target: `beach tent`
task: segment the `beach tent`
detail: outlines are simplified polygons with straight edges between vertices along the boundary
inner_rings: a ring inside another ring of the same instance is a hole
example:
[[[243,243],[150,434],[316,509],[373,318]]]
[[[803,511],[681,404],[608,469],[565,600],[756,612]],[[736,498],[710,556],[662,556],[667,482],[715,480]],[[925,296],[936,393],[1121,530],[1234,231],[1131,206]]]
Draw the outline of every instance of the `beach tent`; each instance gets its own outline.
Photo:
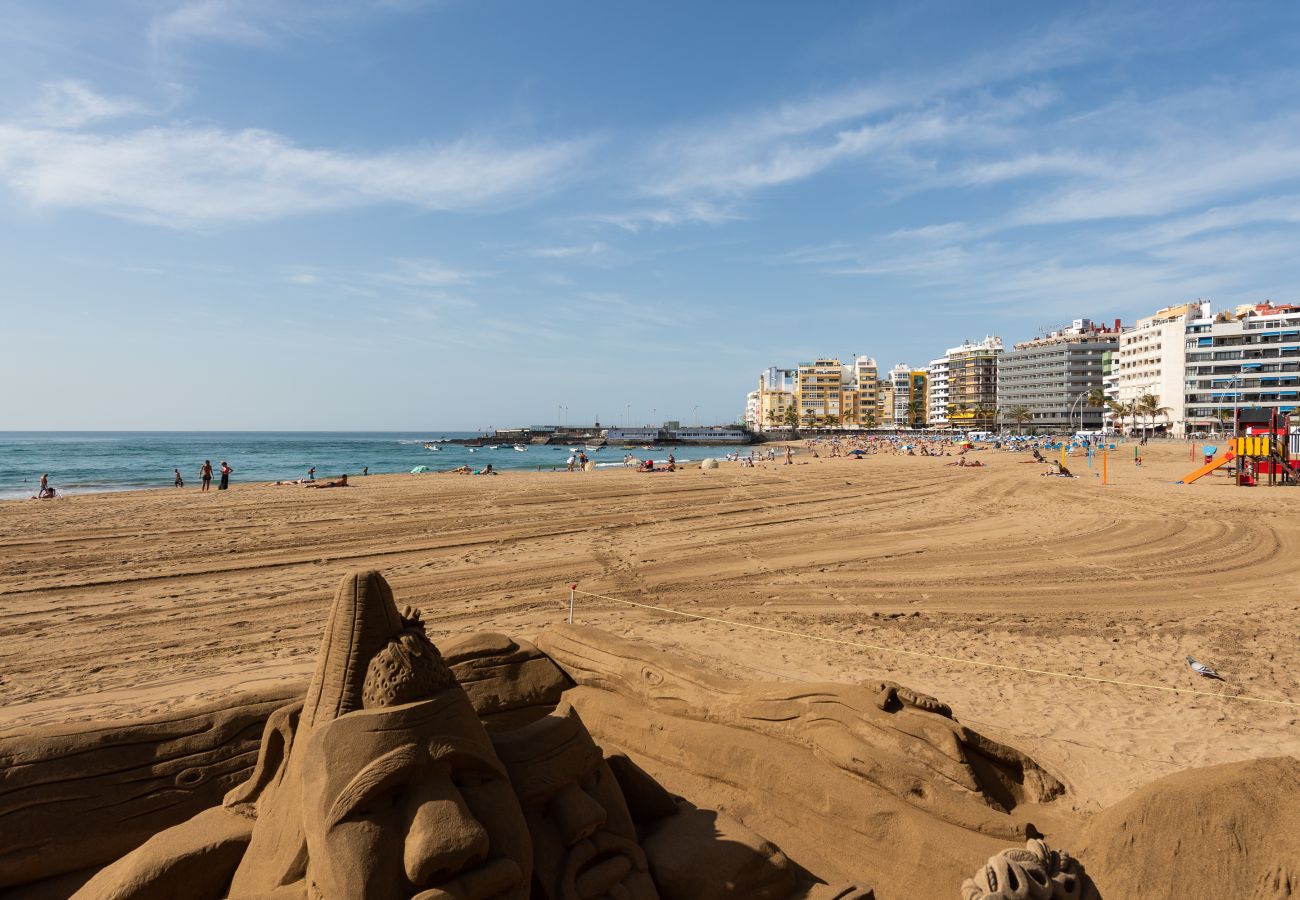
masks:
[[[411,474],[420,474],[425,473],[429,471],[429,467],[424,465],[420,465],[415,467],[411,470]]]

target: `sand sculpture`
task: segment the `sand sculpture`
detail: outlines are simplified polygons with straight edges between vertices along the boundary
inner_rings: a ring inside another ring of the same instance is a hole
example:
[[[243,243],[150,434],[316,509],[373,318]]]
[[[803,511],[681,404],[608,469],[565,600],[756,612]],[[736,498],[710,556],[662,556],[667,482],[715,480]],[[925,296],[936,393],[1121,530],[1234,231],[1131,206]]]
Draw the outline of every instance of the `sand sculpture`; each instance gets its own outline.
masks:
[[[1023,848],[1011,848],[994,855],[976,875],[962,884],[961,893],[962,900],[1096,900],[1096,890],[1078,862],[1067,853],[1053,850],[1041,839],[1030,839]]]
[[[249,898],[476,900],[692,900],[738,896],[784,900],[866,900],[874,895],[866,887],[827,885],[739,823],[675,798],[624,757],[611,766],[572,705],[555,702],[567,681],[533,646],[498,635],[481,635],[451,643],[452,656],[470,688],[468,693],[411,610],[399,615],[388,584],[374,572],[350,576],[340,586],[305,700],[281,707],[267,719],[256,764],[247,781],[229,793],[222,804],[162,832],[94,876],[74,896],[82,899]],[[634,793],[638,822],[624,797],[624,782]]]
[[[433,646],[414,611],[399,614],[387,582],[374,572],[346,577],[336,597],[312,679],[299,696],[267,713],[268,697],[131,726],[41,737],[27,753],[15,742],[2,746],[17,763],[0,772],[0,829],[20,819],[31,833],[4,830],[6,896],[108,900],[333,900],[344,897],[413,900],[853,900],[942,897],[970,900],[1083,900],[1096,897],[1233,896],[1278,900],[1300,892],[1300,762],[1286,757],[1181,773],[1149,785],[1063,836],[1079,856],[1049,849],[1030,821],[1065,823],[1052,802],[1062,785],[1032,760],[961,725],[942,702],[894,683],[804,684],[750,682],[723,677],[644,644],[580,627],[556,626],[529,642],[497,634],[464,635]],[[204,771],[211,786],[246,775],[218,804],[188,813],[206,795],[167,793],[178,772]],[[71,869],[104,864],[117,840],[139,845],[89,878]],[[159,817],[179,822],[140,843],[139,830]],[[253,721],[263,722],[259,742],[247,737]],[[1199,823],[1195,829],[1170,827],[1187,816]],[[123,836],[100,834],[118,820]]]

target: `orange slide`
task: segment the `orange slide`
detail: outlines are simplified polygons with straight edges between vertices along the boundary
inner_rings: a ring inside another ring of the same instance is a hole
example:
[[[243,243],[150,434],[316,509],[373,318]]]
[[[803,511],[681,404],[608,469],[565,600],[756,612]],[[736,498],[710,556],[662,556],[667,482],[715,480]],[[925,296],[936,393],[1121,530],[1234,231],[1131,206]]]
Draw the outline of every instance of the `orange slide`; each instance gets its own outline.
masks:
[[[1191,484],[1203,476],[1233,460],[1235,457],[1234,451],[1229,450],[1222,455],[1212,460],[1200,468],[1186,475],[1183,479],[1175,483],[1182,484]]]

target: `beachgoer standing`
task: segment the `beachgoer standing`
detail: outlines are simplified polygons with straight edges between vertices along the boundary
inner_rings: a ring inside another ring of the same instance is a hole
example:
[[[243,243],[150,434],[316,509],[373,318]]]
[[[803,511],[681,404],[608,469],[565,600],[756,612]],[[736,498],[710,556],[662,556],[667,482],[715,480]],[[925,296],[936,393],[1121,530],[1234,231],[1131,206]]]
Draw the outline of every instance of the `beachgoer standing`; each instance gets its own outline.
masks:
[[[205,460],[200,469],[201,487],[201,491],[209,491],[213,472],[210,460]]]
[[[180,472],[178,468],[174,468],[174,483],[175,487],[179,488],[183,488],[184,484],[183,479]]]
[[[589,460],[584,451],[579,451],[578,456],[578,467],[585,471]]]
[[[570,454],[567,460],[567,471],[571,473],[574,472],[575,468],[576,456],[572,454]]]
[[[48,473],[44,473],[40,476],[39,485],[39,494],[43,496],[48,486]]]
[[[224,490],[228,489],[229,477],[234,471],[230,468],[226,461],[222,460],[220,469],[221,477],[219,486],[219,490]]]
[[[316,470],[314,466],[308,469],[308,481],[315,481],[315,474]]]
[[[364,476],[368,476],[368,466],[364,467],[363,468],[362,475]]]

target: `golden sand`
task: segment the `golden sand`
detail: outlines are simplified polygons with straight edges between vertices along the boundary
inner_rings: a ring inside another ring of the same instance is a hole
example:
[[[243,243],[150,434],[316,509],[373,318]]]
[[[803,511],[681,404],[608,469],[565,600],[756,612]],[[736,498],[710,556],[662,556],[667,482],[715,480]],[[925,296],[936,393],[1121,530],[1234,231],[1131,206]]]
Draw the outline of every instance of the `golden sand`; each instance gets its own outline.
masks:
[[[1145,466],[1134,468],[1131,446],[1110,458],[1106,486],[1080,457],[1069,460],[1080,479],[1043,478],[1023,454],[980,452],[987,469],[950,468],[944,458],[874,456],[861,461],[799,457],[799,465],[640,473],[371,476],[344,490],[239,485],[231,492],[155,491],[0,504],[0,732],[15,733],[36,724],[137,716],[269,679],[302,679],[309,673],[334,585],[349,569],[382,568],[401,598],[422,608],[432,637],[490,629],[526,637],[565,617],[570,581],[592,592],[716,617],[873,645],[1058,672],[1300,702],[1300,664],[1294,642],[1300,620],[1300,490],[1234,487],[1221,475],[1184,487],[1171,483],[1195,467],[1188,444],[1144,448]],[[1300,751],[1299,709],[1089,683],[823,643],[580,598],[577,621],[660,643],[717,669],[748,677],[818,680],[894,679],[949,701],[957,718],[1030,753],[1067,781],[1079,806],[1097,809],[1155,778],[1189,767]],[[1214,664],[1228,681],[1221,684],[1194,676],[1183,659],[1189,655]]]

